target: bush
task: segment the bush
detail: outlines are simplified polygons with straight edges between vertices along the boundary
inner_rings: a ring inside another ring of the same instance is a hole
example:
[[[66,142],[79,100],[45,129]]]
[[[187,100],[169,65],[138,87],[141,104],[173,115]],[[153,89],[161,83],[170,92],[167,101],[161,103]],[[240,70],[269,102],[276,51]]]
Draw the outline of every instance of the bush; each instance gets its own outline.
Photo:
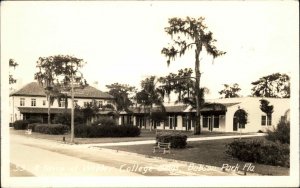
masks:
[[[156,136],[156,142],[171,143],[171,148],[185,148],[187,144],[187,136],[179,133],[161,133]]]
[[[26,120],[16,120],[13,124],[14,129],[19,130],[23,130],[27,129],[28,123],[28,121]]]
[[[35,127],[41,123],[31,123],[33,124],[28,124],[27,128],[33,130],[31,131],[35,132]]]
[[[266,138],[271,141],[275,142],[279,141],[281,143],[286,144],[290,144],[290,122],[288,121],[280,121],[277,125],[276,129],[275,129],[272,131],[269,130],[268,129]]]
[[[87,138],[107,137],[135,137],[140,135],[140,129],[137,127],[130,125],[115,126],[103,125],[88,126],[84,125],[77,125],[75,129],[75,135],[76,137]]]
[[[71,123],[71,114],[69,113],[63,113],[61,114],[56,114],[53,120],[53,123],[57,124],[70,125]]]
[[[271,165],[277,165],[287,167],[289,167],[289,156],[290,150],[289,145],[285,144],[282,144],[268,141],[258,140],[235,140],[231,143],[226,145],[227,151],[226,149],[226,153],[240,160],[247,162],[251,162],[264,164]]]
[[[258,133],[265,133],[261,130],[259,130]]]
[[[51,125],[45,124],[36,124],[34,127],[35,132],[37,132],[47,134],[57,135],[66,133],[68,130],[68,126],[60,124],[49,124]]]
[[[98,125],[102,125],[113,126],[117,125],[116,121],[115,120],[108,117],[100,117],[100,119],[99,119],[95,122],[92,123],[93,126]]]
[[[28,119],[27,120],[29,124],[36,123],[42,123],[43,119],[42,121],[42,118],[36,117],[30,117],[32,118]]]

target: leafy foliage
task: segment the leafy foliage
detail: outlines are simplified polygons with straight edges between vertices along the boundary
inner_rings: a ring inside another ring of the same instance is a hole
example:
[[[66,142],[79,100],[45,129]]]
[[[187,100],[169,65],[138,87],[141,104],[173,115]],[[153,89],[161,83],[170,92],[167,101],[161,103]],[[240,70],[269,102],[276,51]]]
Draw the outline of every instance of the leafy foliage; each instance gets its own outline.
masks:
[[[150,76],[152,77],[146,78],[147,79],[141,81],[141,91],[137,92],[136,95],[136,99],[137,103],[144,107],[144,111],[146,106],[147,107],[149,112],[148,117],[152,118],[151,117],[152,111],[153,106],[155,105],[159,107],[161,112],[165,112],[165,108],[163,104],[164,100],[164,93],[161,88],[157,87],[157,85],[156,85],[159,80],[157,80],[155,76]],[[150,124],[150,129],[152,128],[152,124]]]
[[[16,66],[18,66],[18,63],[13,59],[9,59],[9,67],[13,67],[15,69]],[[9,75],[9,84],[13,84],[16,83],[17,80],[15,79],[14,78],[12,74],[10,72]]]
[[[109,92],[108,93],[113,96],[114,96],[116,104],[117,110],[120,111],[125,110],[127,111],[129,107],[133,104],[131,100],[130,99],[130,95],[136,91],[136,88],[132,86],[125,84],[113,83],[115,84],[107,85],[106,86],[109,90]]]
[[[269,101],[264,99],[261,99],[260,102],[261,103],[260,106],[261,111],[265,113],[269,116],[271,116],[271,115],[273,112],[273,107],[274,109],[273,105],[269,105]]]
[[[201,130],[200,121],[200,88],[200,75],[201,77],[200,68],[200,61],[199,57],[203,49],[205,49],[206,53],[214,58],[215,58],[224,54],[226,52],[218,51],[214,43],[217,41],[213,38],[213,34],[211,31],[207,31],[207,27],[204,23],[204,16],[197,19],[186,17],[185,19],[173,17],[168,20],[169,26],[164,29],[166,33],[171,36],[172,40],[172,44],[168,47],[164,47],[160,52],[167,57],[167,64],[169,65],[171,60],[175,60],[178,56],[180,57],[185,54],[189,50],[195,50],[195,79],[196,79],[194,88],[196,101],[197,113],[195,132],[196,134],[200,134]]]
[[[171,148],[185,148],[187,144],[187,136],[182,134],[176,133],[161,133],[156,136],[156,142],[171,143]]]
[[[19,130],[23,130],[27,129],[27,127],[29,122],[26,120],[16,120],[13,124],[14,129]]]
[[[235,98],[240,97],[238,93],[241,89],[240,89],[238,84],[236,83],[231,86],[227,84],[224,84],[224,88],[225,87],[223,90],[219,91],[220,96],[221,95],[224,95],[224,98]]]
[[[183,69],[179,69],[177,74],[171,73],[165,77],[161,77],[160,76],[159,81],[162,85],[160,87],[163,92],[164,90],[164,94],[169,97],[171,92],[173,92],[178,95],[177,103],[178,102],[182,102],[184,98],[190,98],[191,94],[191,93],[194,89],[194,85],[195,83],[191,78],[193,72],[191,68],[187,68]]]
[[[66,133],[68,130],[68,126],[60,124],[49,124],[51,125],[45,124],[38,124],[36,125],[35,126],[34,131],[37,132],[45,134],[58,135]]]
[[[283,98],[289,98],[290,96],[290,77],[285,74],[275,73],[270,75],[259,78],[260,79],[256,81],[251,83],[254,87],[252,89],[252,95],[258,97],[264,97]]]
[[[115,120],[111,118],[107,117],[100,117],[97,121],[92,123],[93,126],[99,125],[112,126],[116,126],[117,124]]]
[[[71,113],[67,112],[59,114],[56,114],[53,120],[53,123],[57,124],[61,124],[70,126],[71,124]],[[81,124],[86,122],[86,118],[85,118],[83,113],[79,110],[81,109],[75,108],[74,113],[75,113],[74,120],[74,124]]]
[[[87,85],[87,83],[83,76],[78,69],[82,67],[85,62],[81,59],[72,56],[66,55],[54,55],[56,56],[43,57],[39,57],[36,67],[39,69],[34,75],[34,79],[38,81],[38,83],[44,87],[47,95],[48,100],[50,100],[49,104],[53,103],[55,98],[59,98],[59,99],[63,96],[61,92],[64,91],[70,91],[72,82],[80,86],[78,87],[83,87]],[[50,110],[48,110],[48,125],[50,125]],[[50,104],[47,108],[50,109]],[[67,98],[65,94],[65,98]]]
[[[227,151],[226,149],[226,153],[243,161],[247,162],[251,162],[264,164],[271,165],[277,165],[287,167],[289,167],[289,156],[290,150],[289,145],[285,144],[281,144],[272,142],[268,142],[261,140],[253,140],[255,139],[247,140],[243,140],[237,139],[239,140],[235,140],[229,144],[226,145]]]
[[[84,138],[88,138],[107,137],[135,137],[140,135],[140,129],[131,125],[113,126],[105,125],[101,125],[91,126],[79,125],[81,126],[77,126],[75,130],[75,136],[77,137]]]
[[[288,121],[280,121],[277,125],[277,127],[272,131],[268,130],[267,133],[266,139],[273,141],[274,142],[280,141],[278,142],[285,144],[290,144],[290,122]]]

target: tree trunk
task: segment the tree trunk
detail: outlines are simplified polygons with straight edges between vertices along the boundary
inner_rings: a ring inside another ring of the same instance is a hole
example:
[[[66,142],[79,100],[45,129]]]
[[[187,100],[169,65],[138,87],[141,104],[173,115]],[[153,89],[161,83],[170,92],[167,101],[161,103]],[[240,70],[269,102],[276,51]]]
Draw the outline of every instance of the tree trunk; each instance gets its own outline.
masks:
[[[200,116],[201,118],[200,109],[200,100],[199,96],[200,88],[200,78],[201,74],[199,68],[200,70],[200,66],[199,55],[200,53],[196,48],[195,53],[195,60],[196,58],[195,65],[195,74],[196,78],[195,85],[196,103],[196,123],[195,127],[194,134],[197,135],[201,134],[201,127]]]

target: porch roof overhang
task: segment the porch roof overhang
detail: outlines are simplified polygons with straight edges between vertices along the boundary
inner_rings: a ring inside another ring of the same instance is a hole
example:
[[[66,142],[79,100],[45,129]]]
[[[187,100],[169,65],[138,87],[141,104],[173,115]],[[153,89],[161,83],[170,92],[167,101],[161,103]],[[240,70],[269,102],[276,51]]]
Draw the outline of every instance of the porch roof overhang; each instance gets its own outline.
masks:
[[[48,108],[40,108],[24,107],[18,107],[18,108],[20,111],[20,113],[24,114],[28,113],[27,114],[31,113],[29,114],[47,114],[48,112]],[[50,113],[54,114],[58,114],[63,113],[65,112],[65,108],[50,108]],[[70,109],[66,109],[68,110],[66,111],[70,113],[71,111]]]
[[[205,103],[201,109],[200,110],[201,113],[218,112],[222,112],[226,113],[228,107],[234,106],[235,105],[240,103]],[[196,109],[195,109],[190,106],[188,106],[190,107],[186,109],[185,112],[196,112]]]

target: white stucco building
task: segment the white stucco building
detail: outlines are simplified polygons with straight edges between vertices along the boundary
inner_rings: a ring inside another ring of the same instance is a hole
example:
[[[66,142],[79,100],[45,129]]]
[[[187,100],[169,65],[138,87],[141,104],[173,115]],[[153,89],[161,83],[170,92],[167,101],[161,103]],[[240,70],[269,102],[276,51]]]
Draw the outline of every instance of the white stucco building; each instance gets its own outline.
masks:
[[[201,127],[203,131],[232,132],[236,132],[240,131],[245,132],[249,132],[266,131],[267,129],[271,129],[276,126],[280,119],[289,119],[290,107],[290,103],[288,98],[270,98],[248,97],[243,97],[241,98],[230,98],[206,100],[206,104],[201,109]],[[141,108],[132,108],[130,112],[121,112],[119,120],[119,124],[132,124],[141,128],[150,128],[150,122],[152,123],[152,128],[168,130],[194,130],[196,110],[191,108],[190,106],[182,105],[178,105],[174,106],[165,106],[167,118],[165,121],[155,122],[156,121],[151,122],[147,116],[149,114],[149,110]],[[270,102],[269,105],[273,105],[274,109],[271,117],[267,117],[265,113],[260,110],[260,100],[264,99]],[[239,110],[243,110],[248,114],[247,123],[244,125],[239,125],[236,120],[236,112]]]

